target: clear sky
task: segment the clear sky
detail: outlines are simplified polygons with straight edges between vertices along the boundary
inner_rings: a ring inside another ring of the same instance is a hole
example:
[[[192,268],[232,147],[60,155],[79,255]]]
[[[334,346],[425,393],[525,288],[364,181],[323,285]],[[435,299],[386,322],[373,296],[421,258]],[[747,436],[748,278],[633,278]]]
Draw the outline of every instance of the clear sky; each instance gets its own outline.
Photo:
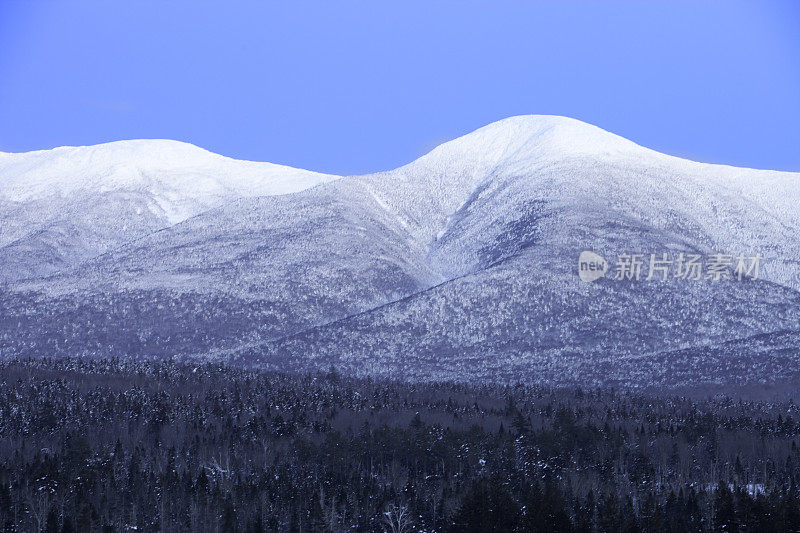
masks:
[[[506,2],[502,1],[302,2],[167,0],[108,1],[0,0],[0,151],[22,151],[134,138],[168,138],[186,141],[231,157],[275,162],[321,171],[349,174],[389,169],[411,161],[437,144],[504,117],[520,114],[559,114],[581,119],[663,152],[708,162],[800,171],[800,1],[673,1]]]

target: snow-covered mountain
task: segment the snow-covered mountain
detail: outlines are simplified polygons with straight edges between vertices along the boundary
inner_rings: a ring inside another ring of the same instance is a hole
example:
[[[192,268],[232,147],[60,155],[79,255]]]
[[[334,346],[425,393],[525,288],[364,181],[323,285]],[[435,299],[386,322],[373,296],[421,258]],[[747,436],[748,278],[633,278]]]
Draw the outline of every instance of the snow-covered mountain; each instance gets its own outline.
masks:
[[[157,230],[174,225],[200,213],[239,198],[292,193],[330,180],[336,177],[267,163],[233,160],[185,143],[166,140],[132,140],[85,147],[67,147],[24,153],[0,153],[0,280],[12,280],[55,272],[74,265]]]
[[[400,169],[365,176],[335,177],[263,163],[239,162],[173,141],[127,141],[91,147],[0,155],[0,279],[7,280],[2,295],[0,350],[2,356],[56,354],[213,358],[239,363],[303,369],[336,366],[355,373],[425,378],[489,379],[669,386],[698,383],[794,382],[800,373],[800,174],[701,164],[657,153],[590,125],[558,116],[521,116],[499,121],[441,146]],[[762,255],[760,280],[635,282],[604,279],[586,285],[577,276],[577,257],[582,250],[595,250],[610,260],[622,253]]]

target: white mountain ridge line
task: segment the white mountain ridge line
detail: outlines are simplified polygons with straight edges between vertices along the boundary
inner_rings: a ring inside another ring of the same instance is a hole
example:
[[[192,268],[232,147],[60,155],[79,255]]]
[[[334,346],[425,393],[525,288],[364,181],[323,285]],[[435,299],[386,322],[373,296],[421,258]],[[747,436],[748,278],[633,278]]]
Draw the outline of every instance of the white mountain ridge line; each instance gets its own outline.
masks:
[[[188,143],[168,140],[131,140],[79,147],[65,147],[22,153],[0,153],[0,199],[16,202],[36,200],[48,197],[126,191],[147,193],[168,216],[169,222],[173,224],[220,204],[227,198],[266,196],[296,192],[340,177],[270,163],[238,160],[218,155]]]
[[[0,174],[0,277],[4,292],[2,350],[10,356],[53,354],[216,359],[287,369],[343,365],[351,371],[423,379],[539,379],[560,383],[566,375],[577,378],[682,383],[690,379],[728,379],[715,361],[749,362],[743,379],[776,379],[794,372],[800,320],[799,293],[776,286],[800,271],[800,175],[695,163],[658,153],[578,121],[556,117],[512,117],[439,146],[421,158],[392,171],[320,181],[316,172],[293,181],[286,167],[264,166],[265,172],[238,173],[238,163],[190,146],[163,141],[115,145],[113,158],[87,146],[84,160],[14,161],[14,168],[26,170],[46,196],[14,202],[3,196],[5,175]],[[749,247],[763,252],[783,269],[756,283],[740,282],[584,283],[575,275],[579,251],[593,248],[613,261],[620,252],[747,252]],[[675,349],[718,347],[707,361],[696,351],[665,363],[660,355]],[[30,237],[2,247],[4,237],[34,228]],[[56,180],[55,193],[44,185]],[[25,179],[11,180],[24,189]]]
[[[236,159],[214,153],[187,142],[165,139],[134,139],[82,146],[63,146],[50,149],[21,152],[0,152],[0,196],[15,202],[56,192],[64,194],[84,189],[101,192],[134,186],[142,188],[164,185],[166,180],[150,175],[154,171],[172,172],[176,182],[201,192],[217,193],[217,187],[250,196],[292,193],[333,179],[390,174],[401,174],[405,170],[433,160],[452,162],[455,156],[480,159],[486,166],[495,167],[511,159],[526,147],[547,145],[549,158],[556,154],[565,156],[590,155],[605,159],[637,152],[642,159],[646,156],[676,163],[698,165],[713,169],[730,169],[800,176],[800,173],[698,162],[658,152],[595,126],[571,118],[553,115],[521,115],[503,119],[441,144],[412,162],[392,170],[359,175],[342,175],[328,174],[273,163]],[[188,172],[195,172],[206,181],[187,183]],[[207,180],[213,171],[221,171],[216,183]],[[72,182],[62,180],[70,177]]]
[[[575,119],[541,114],[507,118],[440,145],[411,163],[389,171],[345,178],[361,182],[382,210],[390,214],[427,254],[449,230],[455,215],[468,206],[498,174],[516,174],[535,180],[542,170],[574,160],[589,161],[595,165],[619,162],[647,169],[657,176],[682,174],[665,185],[689,199],[704,195],[716,201],[723,191],[772,219],[789,234],[800,225],[800,174],[749,169],[690,161],[650,150],[621,137]],[[55,197],[74,197],[124,191],[143,194],[146,207],[165,220],[161,227],[168,227],[240,198],[290,194],[346,177],[278,165],[230,159],[187,143],[165,140],[132,140],[81,147],[66,147],[22,153],[0,153],[0,215],[5,201],[13,204]],[[707,216],[696,222],[710,233],[719,232],[719,221]],[[578,188],[588,186],[560,178],[557,187]],[[415,204],[421,200],[433,203],[427,210],[418,211]],[[416,213],[436,217],[432,220],[419,220],[409,215]],[[0,247],[20,240],[16,239],[0,239]],[[618,188],[626,177],[614,176]],[[626,184],[634,190],[642,185],[635,182]],[[717,241],[724,244],[726,235],[717,235]]]

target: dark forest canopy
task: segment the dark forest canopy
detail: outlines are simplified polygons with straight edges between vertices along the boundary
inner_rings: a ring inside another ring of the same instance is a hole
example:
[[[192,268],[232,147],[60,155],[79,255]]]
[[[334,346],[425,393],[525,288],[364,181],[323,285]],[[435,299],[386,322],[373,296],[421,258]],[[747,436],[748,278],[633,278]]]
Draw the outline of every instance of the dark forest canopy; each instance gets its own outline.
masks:
[[[605,390],[554,390],[538,387],[435,383],[413,384],[347,378],[338,374],[296,375],[170,363],[41,359],[0,363],[0,527],[5,531],[549,531],[800,531],[800,450],[800,412],[793,402],[746,402],[723,397],[704,400],[656,397]]]

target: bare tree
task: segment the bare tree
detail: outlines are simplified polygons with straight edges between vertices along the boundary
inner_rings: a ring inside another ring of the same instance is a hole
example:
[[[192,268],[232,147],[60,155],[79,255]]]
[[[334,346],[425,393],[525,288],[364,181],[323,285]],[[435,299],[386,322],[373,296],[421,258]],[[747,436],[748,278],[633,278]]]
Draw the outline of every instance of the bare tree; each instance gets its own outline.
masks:
[[[398,506],[391,504],[383,514],[382,524],[385,532],[392,533],[405,533],[411,531],[412,523],[411,517],[406,505]]]

